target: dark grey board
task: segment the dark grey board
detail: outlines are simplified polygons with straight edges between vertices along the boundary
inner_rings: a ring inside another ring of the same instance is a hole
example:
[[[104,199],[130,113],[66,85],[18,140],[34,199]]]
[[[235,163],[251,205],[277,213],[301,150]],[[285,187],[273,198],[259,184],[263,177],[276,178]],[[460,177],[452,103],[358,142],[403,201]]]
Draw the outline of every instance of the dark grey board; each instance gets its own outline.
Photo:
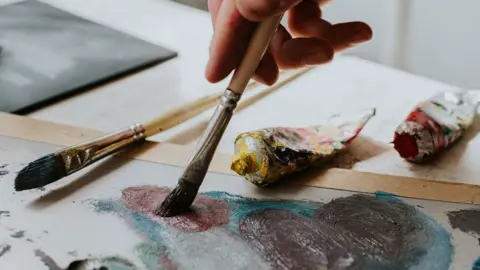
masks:
[[[199,9],[204,11],[208,11],[208,0],[171,0],[171,1],[186,5],[191,7]]]
[[[24,1],[0,7],[0,45],[2,49],[0,56],[0,111],[22,114],[54,101],[132,73],[176,57],[177,53],[171,50],[147,42],[110,28],[98,24],[38,1]]]

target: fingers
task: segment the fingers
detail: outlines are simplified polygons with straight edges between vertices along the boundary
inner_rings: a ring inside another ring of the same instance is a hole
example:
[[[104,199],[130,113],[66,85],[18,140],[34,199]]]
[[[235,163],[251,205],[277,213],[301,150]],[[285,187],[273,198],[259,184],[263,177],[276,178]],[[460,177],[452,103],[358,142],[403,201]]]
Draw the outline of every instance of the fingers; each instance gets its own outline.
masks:
[[[300,38],[292,39],[291,35],[287,31],[282,25],[278,30],[272,41],[270,48],[270,51],[274,57],[277,64],[280,69],[291,69],[314,65],[323,64],[329,62],[333,59],[334,52],[329,43],[317,38]]]
[[[242,17],[236,8],[235,0],[223,0],[223,1],[218,11],[215,23],[215,30],[210,49],[211,51],[209,62],[208,62],[205,75],[208,81],[212,83],[219,82],[229,75],[232,70],[237,66],[243,56],[253,31],[255,27],[255,23],[249,21]]]
[[[332,44],[336,51],[341,51],[354,46],[370,40],[372,37],[372,31],[370,27],[366,24],[362,22],[350,22],[346,23],[342,23],[331,26],[328,32],[325,36],[328,41]]]
[[[330,4],[332,0],[318,0],[318,3],[319,7],[323,7],[329,4],[329,2]]]
[[[222,0],[208,0],[207,5],[208,3],[208,9],[211,16],[213,27],[215,24],[219,9],[220,9],[222,2]]]
[[[273,85],[277,80],[279,76],[279,69],[274,58],[271,53],[267,52],[266,52],[263,58],[260,62],[258,67],[257,67],[255,75],[253,79],[260,83],[262,83],[268,85]]]
[[[317,3],[312,1],[304,1],[290,10],[288,18],[289,29],[294,36],[307,37],[323,37],[325,33],[329,30],[331,24],[326,21],[321,19],[321,11]]]
[[[351,22],[332,25],[326,21],[321,19],[321,11],[319,7],[316,3],[309,1],[304,1],[291,9],[289,16],[289,27],[295,36],[304,37],[315,37],[329,42],[336,52],[341,51],[372,39],[372,30],[368,25],[362,22]]]
[[[240,13],[247,19],[251,21],[260,21],[274,15],[279,14],[286,11],[297,4],[303,0],[236,0],[236,5]]]

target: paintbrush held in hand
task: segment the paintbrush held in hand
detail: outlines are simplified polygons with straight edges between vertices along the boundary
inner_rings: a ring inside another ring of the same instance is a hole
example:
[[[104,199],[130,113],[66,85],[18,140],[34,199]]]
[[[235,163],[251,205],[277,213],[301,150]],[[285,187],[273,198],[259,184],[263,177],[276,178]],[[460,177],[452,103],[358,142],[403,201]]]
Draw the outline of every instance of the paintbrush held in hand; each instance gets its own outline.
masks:
[[[182,213],[188,211],[195,198],[209,168],[211,161],[226,128],[241,97],[249,81],[254,74],[280,22],[282,15],[278,15],[262,22],[258,24],[257,28],[251,39],[245,55],[240,64],[235,71],[228,87],[225,91],[209,123],[205,132],[199,141],[196,149],[183,174],[178,181],[178,184],[159,206],[155,213],[163,217],[170,216],[174,216]]]

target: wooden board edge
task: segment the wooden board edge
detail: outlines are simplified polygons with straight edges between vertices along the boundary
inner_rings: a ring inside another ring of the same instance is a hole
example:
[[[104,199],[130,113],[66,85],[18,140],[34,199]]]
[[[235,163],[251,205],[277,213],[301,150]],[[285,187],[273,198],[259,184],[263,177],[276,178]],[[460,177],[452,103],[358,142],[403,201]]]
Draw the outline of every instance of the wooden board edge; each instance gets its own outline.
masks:
[[[463,183],[442,181],[382,174],[334,168],[325,171],[318,175],[309,178],[301,183],[305,185],[351,191],[355,192],[374,193],[381,192],[390,193],[397,196],[411,198],[439,201],[468,204],[480,205],[480,186]]]
[[[368,193],[374,193],[379,191],[391,193],[399,196],[413,198],[470,204],[480,204],[480,186],[461,183],[439,181],[416,178],[380,174],[343,169],[329,169],[320,174],[314,175],[299,183],[303,185]],[[34,119],[0,112],[0,135],[61,146],[70,146],[105,134],[97,131]],[[191,146],[185,146],[168,143],[148,142],[141,147],[126,152],[121,155],[130,158],[176,166],[184,166],[188,160],[192,150]],[[216,153],[210,167],[210,171],[220,173],[235,175],[229,168],[231,156],[223,153]]]

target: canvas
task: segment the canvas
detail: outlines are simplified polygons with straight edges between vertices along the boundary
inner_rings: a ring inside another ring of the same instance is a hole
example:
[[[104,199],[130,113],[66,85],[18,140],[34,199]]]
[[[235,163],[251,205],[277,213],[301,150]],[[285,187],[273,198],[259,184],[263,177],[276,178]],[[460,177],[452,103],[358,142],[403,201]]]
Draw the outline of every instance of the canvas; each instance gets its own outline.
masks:
[[[208,174],[191,213],[175,218],[160,218],[152,214],[152,210],[163,198],[182,172],[182,168],[168,165],[114,157],[44,188],[27,192],[15,193],[13,187],[14,174],[30,161],[60,148],[51,145],[0,136],[0,269],[78,269],[84,263],[103,265],[111,269],[361,269],[476,269],[475,263],[480,253],[479,207],[475,206],[397,197],[386,193],[366,194],[304,186],[288,186],[266,189],[259,189],[240,177],[217,173]]]

